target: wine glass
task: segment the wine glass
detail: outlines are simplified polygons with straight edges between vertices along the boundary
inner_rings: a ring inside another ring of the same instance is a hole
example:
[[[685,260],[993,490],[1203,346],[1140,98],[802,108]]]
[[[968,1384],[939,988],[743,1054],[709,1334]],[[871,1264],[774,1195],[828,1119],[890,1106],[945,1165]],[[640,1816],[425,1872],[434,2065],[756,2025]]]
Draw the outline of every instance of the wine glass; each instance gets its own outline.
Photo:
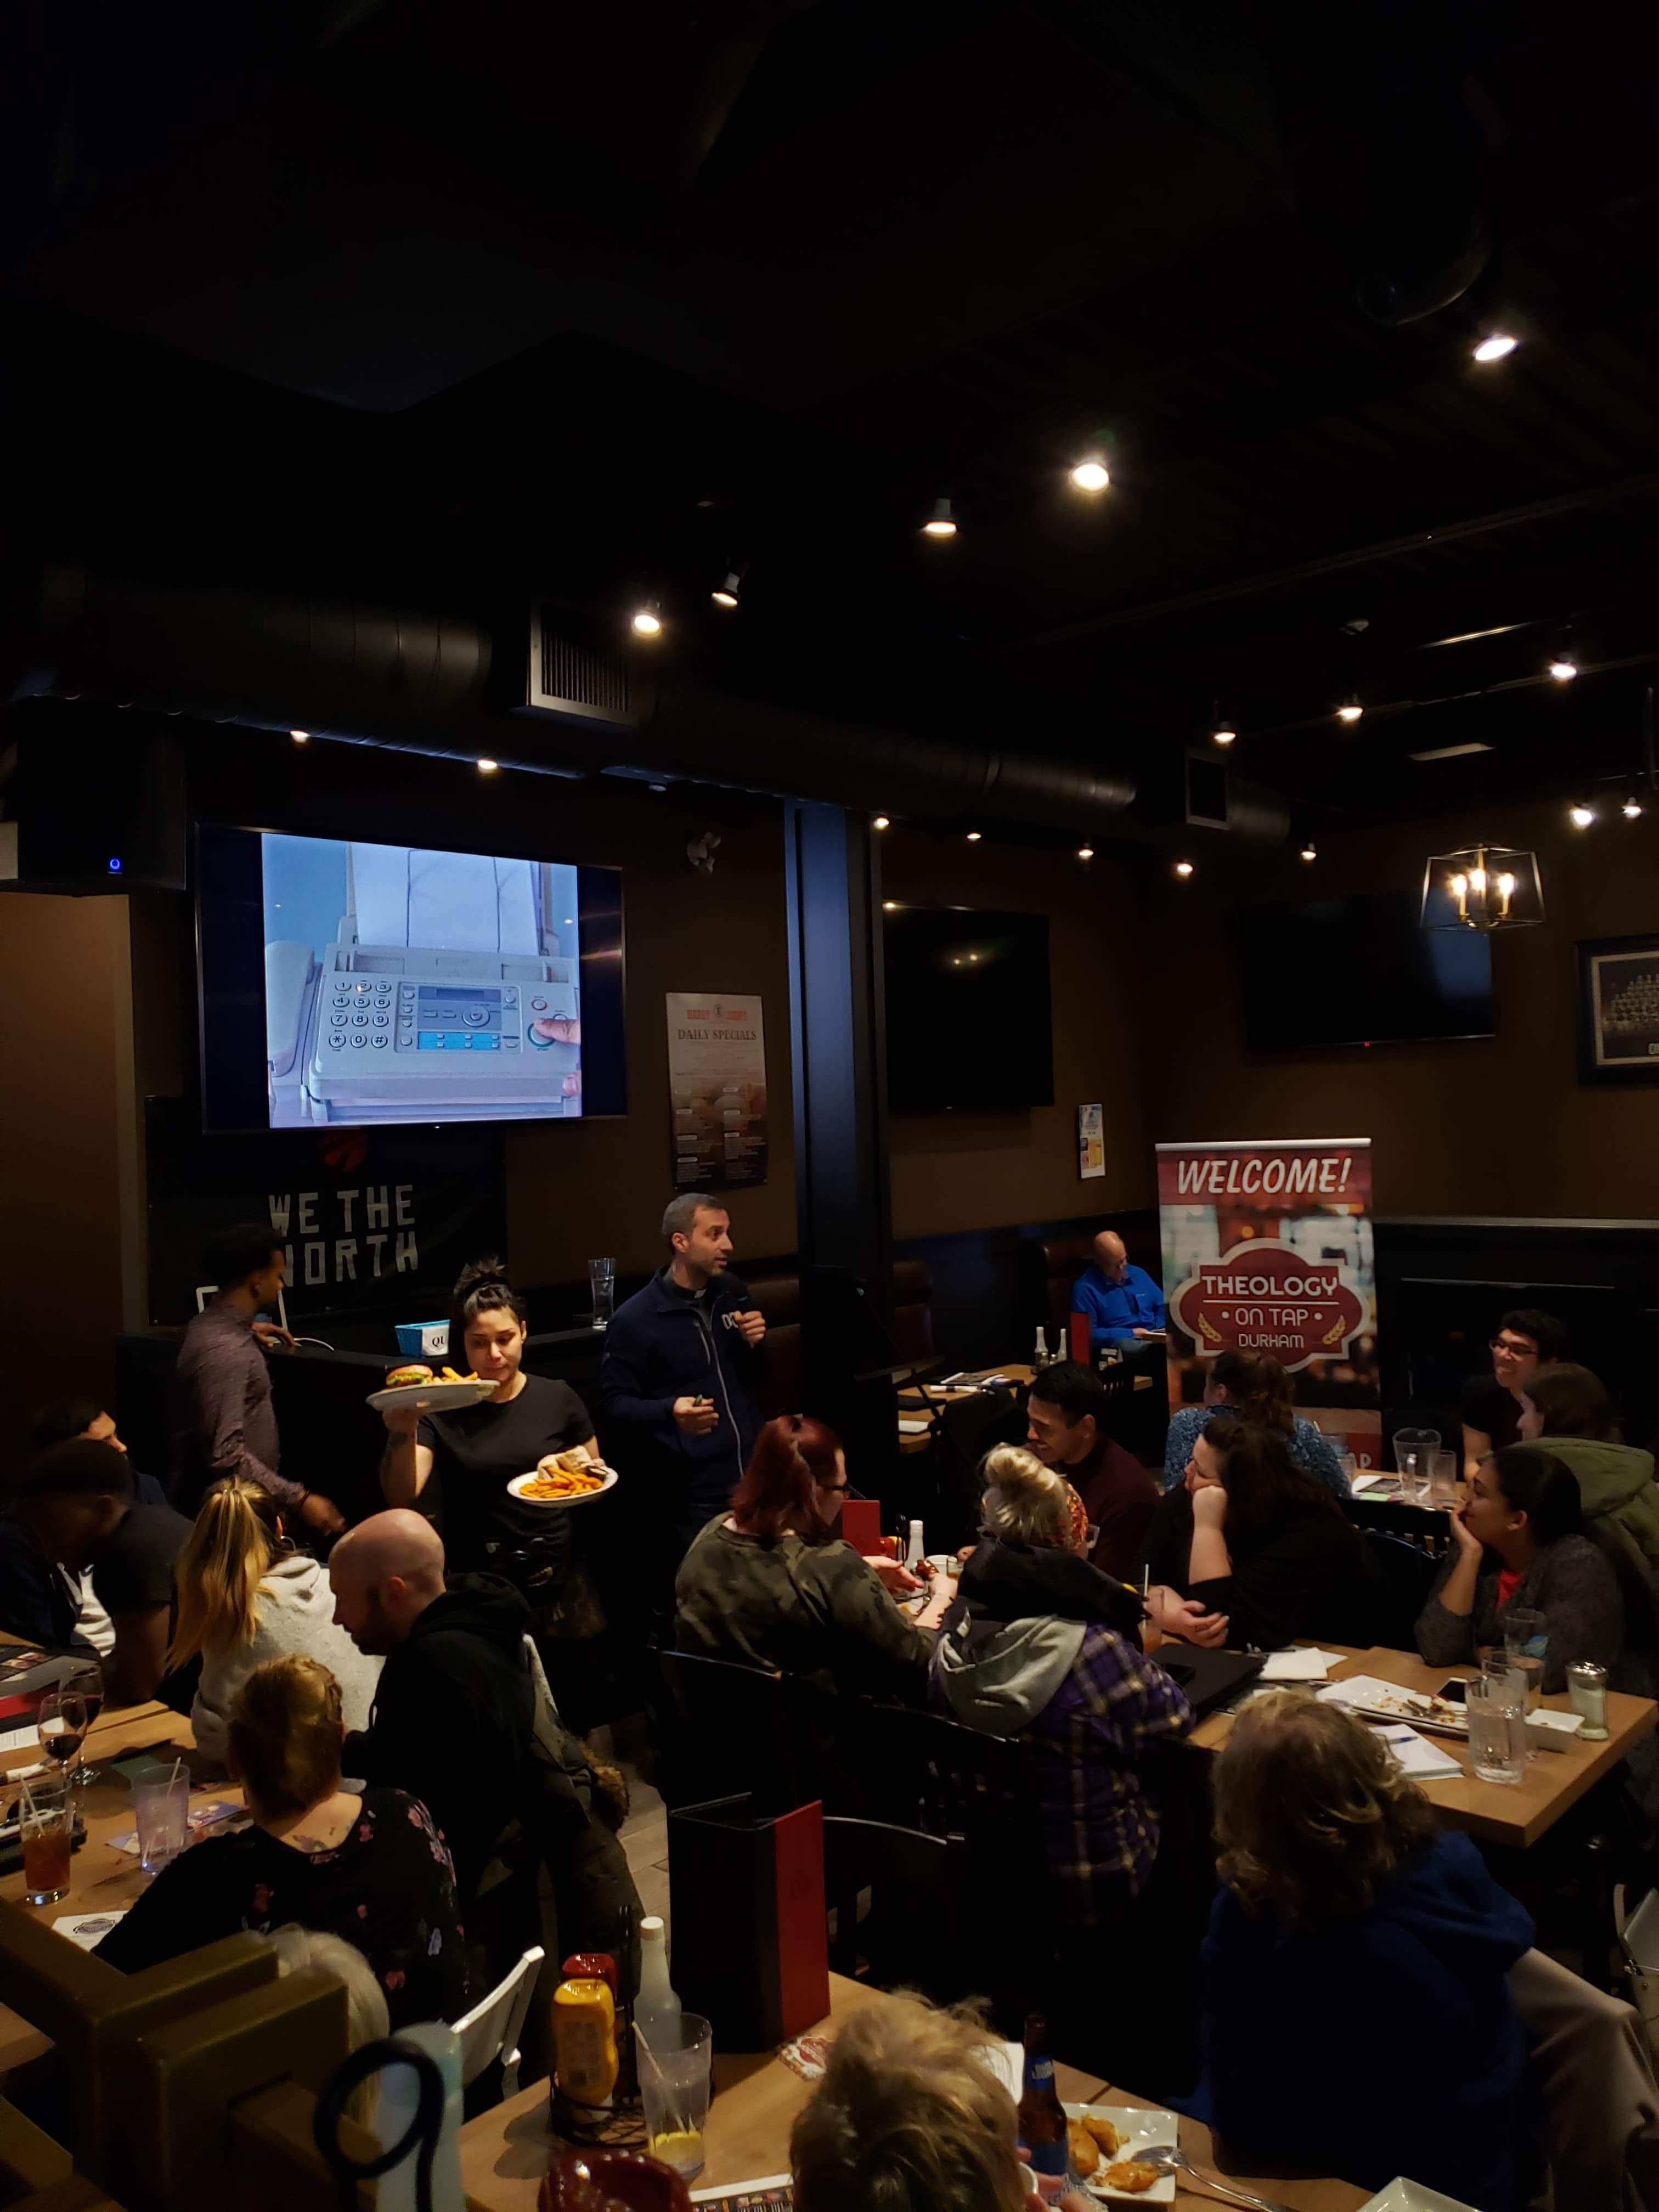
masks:
[[[48,1689],[41,1699],[37,1720],[43,1753],[64,1769],[67,1783],[88,1731],[88,1722],[85,1698],[80,1694],[58,1685]]]
[[[57,1686],[62,1692],[73,1693],[80,1697],[85,1708],[88,1733],[97,1723],[106,1697],[101,1664],[94,1661],[64,1678]],[[76,1781],[84,1790],[96,1777],[96,1767],[86,1762],[84,1755],[76,1771]]]

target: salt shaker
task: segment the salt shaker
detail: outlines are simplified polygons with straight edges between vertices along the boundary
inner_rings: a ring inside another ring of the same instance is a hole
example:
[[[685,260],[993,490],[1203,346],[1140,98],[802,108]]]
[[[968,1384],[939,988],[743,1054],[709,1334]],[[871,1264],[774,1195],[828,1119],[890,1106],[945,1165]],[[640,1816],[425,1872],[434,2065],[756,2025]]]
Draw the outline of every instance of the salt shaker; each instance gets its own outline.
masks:
[[[1590,1661],[1571,1664],[1566,1670],[1568,1692],[1572,1710],[1583,1717],[1583,1725],[1578,1733],[1583,1740],[1602,1741],[1608,1737],[1606,1707],[1607,1669]]]

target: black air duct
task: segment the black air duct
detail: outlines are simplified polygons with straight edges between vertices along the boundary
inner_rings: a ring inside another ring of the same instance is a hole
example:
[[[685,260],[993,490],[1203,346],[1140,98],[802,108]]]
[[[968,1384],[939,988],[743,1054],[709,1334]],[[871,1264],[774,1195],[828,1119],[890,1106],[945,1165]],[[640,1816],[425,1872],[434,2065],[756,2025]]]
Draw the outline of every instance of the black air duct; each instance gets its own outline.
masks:
[[[606,681],[609,651],[573,640],[573,659],[549,661],[547,611],[534,610],[532,631],[498,640],[483,622],[398,605],[338,602],[134,577],[60,562],[45,572],[36,617],[17,654],[16,691],[71,694],[276,730],[292,728],[470,761],[483,755],[551,774],[640,773],[927,817],[972,816],[1066,831],[1103,827],[1134,800],[1134,781],[1116,770],[1081,767],[1012,730],[940,734],[835,720],[702,690],[671,676],[641,686],[636,659],[621,690]],[[542,670],[585,666],[594,696],[550,700]]]

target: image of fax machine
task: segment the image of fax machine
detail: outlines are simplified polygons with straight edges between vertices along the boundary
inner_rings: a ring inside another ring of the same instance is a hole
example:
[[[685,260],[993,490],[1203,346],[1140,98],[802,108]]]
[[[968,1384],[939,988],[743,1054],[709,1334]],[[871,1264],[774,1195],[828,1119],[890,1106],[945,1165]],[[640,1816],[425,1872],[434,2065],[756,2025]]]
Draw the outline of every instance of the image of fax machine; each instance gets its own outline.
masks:
[[[576,1019],[579,1010],[575,960],[557,955],[387,946],[337,940],[319,960],[308,945],[281,940],[265,947],[266,1001],[272,1117],[276,1122],[349,1121],[363,1115],[429,1120],[444,1110],[556,1115],[573,1109],[562,1097],[562,1078],[580,1065],[580,1048],[538,1032],[538,1025]]]

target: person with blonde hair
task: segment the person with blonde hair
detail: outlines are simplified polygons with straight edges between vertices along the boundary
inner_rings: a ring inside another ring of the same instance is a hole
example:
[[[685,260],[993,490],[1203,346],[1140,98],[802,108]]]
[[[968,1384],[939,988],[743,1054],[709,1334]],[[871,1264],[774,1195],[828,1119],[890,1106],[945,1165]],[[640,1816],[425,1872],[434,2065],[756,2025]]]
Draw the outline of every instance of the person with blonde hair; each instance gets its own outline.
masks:
[[[340,1685],[313,1659],[292,1656],[266,1662],[250,1674],[233,1701],[228,1724],[230,1765],[243,1784],[252,1825],[239,1832],[204,1840],[167,1867],[98,1947],[98,1956],[131,1973],[245,1929],[265,1935],[286,1922],[340,1937],[364,1954],[385,1996],[391,2027],[459,2016],[466,2002],[466,1975],[450,1858],[425,1807],[400,1790],[346,1790],[340,1774],[343,1731]]]
[[[1506,1976],[1534,1942],[1528,1914],[1498,1885],[1467,1837],[1438,1826],[1430,1801],[1394,1764],[1383,1742],[1351,1714],[1298,1692],[1256,1699],[1239,1714],[1213,1770],[1214,1818],[1221,1881],[1203,1952],[1203,2081],[1191,2108],[1213,2125],[1231,2161],[1265,2173],[1290,2160],[1300,2170],[1334,2172],[1376,2191],[1407,2164],[1414,2179],[1485,2212],[1516,2212],[1517,2152],[1523,2138],[1522,2032]],[[1398,2077],[1403,2055],[1430,2045],[1457,2054],[1436,2076],[1433,2096],[1413,2102],[1404,2155],[1399,2103],[1377,2087]]]
[[[361,1653],[333,1620],[333,1596],[325,1571],[316,1559],[295,1548],[287,1537],[282,1505],[269,1492],[243,1477],[231,1477],[208,1490],[177,1569],[178,1604],[167,1667],[175,1671],[199,1654],[203,1664],[190,1717],[198,1747],[209,1756],[223,1760],[228,1748],[228,1717],[236,1691],[252,1672],[270,1660],[292,1654],[310,1656],[328,1668],[340,1685],[347,1729],[368,1726],[381,1662]]]
[[[1060,1474],[1020,1447],[998,1446],[981,1462],[983,1538],[963,1569],[957,1600],[946,1615],[932,1664],[934,1695],[957,1721],[1002,1739],[1019,1737],[1033,1745],[1037,1791],[1056,1925],[1088,1929],[1114,1920],[1146,1885],[1157,1852],[1159,1811],[1140,1771],[1152,1744],[1189,1730],[1194,1715],[1180,1689],[1140,1649],[1141,1603],[1133,1593],[1069,1550],[1068,1486]]]
[[[789,2147],[796,2212],[1030,2212],[1033,2186],[1018,2149],[1016,2106],[988,2061],[988,2033],[982,2021],[968,2013],[937,2010],[917,1999],[902,1996],[848,2019],[835,2039],[822,2080],[794,2124]],[[1068,2209],[1085,2202],[1074,2195],[1062,2200]]]

